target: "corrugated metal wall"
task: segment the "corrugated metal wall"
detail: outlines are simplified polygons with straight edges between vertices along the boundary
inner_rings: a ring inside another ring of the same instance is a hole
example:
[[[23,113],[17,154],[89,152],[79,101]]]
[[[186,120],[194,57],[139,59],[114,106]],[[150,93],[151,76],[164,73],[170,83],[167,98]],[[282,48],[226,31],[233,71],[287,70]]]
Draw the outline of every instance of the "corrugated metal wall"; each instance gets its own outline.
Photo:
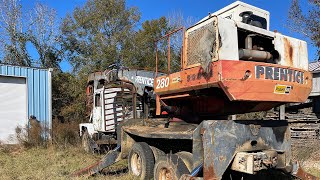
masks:
[[[10,65],[0,64],[0,75],[4,76],[25,77],[27,81],[28,100],[28,118],[33,115],[36,119],[40,121],[44,127],[51,129],[52,127],[52,107],[51,102],[52,104],[51,95],[51,70],[47,69],[29,68],[31,67],[14,66]]]
[[[320,96],[320,72],[316,72],[312,73],[313,75],[313,76],[312,83],[313,81],[312,91],[310,95],[311,96]]]

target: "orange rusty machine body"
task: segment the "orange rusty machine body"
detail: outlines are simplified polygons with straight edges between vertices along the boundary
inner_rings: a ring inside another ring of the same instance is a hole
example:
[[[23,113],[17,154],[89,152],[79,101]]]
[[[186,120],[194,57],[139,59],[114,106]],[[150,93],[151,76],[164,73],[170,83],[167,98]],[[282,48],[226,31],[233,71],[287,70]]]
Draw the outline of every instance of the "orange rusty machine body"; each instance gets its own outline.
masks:
[[[196,121],[234,114],[268,110],[283,103],[294,102],[304,102],[311,91],[312,82],[312,76],[308,69],[308,60],[306,43],[300,40],[285,36],[277,32],[268,31],[268,20],[256,24],[252,16],[250,21],[252,25],[243,22],[253,12],[247,11],[242,13],[242,23],[225,17],[232,17],[228,11],[218,11],[218,12],[205,18],[197,24],[184,32],[184,38],[181,57],[181,67],[179,72],[172,72],[170,69],[170,53],[168,53],[166,71],[168,75],[156,77],[154,81],[154,90],[157,96],[157,115],[160,115],[164,110],[187,121]],[[163,59],[156,58],[158,64]],[[169,34],[164,37],[170,38],[171,34]]]
[[[206,180],[217,179],[272,179],[276,177],[280,179],[289,179],[296,175],[304,179],[316,179],[308,174],[291,161],[291,146],[290,131],[287,120],[259,120],[255,119],[241,120],[227,120],[226,116],[236,114],[259,111],[264,111],[285,103],[294,102],[305,102],[311,90],[312,77],[308,70],[308,59],[306,42],[269,31],[269,12],[241,2],[237,1],[230,5],[208,16],[186,30],[182,28],[168,34],[159,40],[167,41],[155,47],[168,47],[167,54],[162,48],[156,56],[156,70],[153,87],[144,89],[144,99],[149,99],[145,105],[143,118],[126,119],[117,124],[117,147],[106,155],[101,161],[78,172],[74,175],[88,174],[92,175],[111,165],[120,159],[127,158],[129,172],[139,179],[172,179],[179,180],[202,179]],[[170,44],[178,31],[182,32],[183,36],[182,49]],[[154,111],[154,94],[156,107]]]

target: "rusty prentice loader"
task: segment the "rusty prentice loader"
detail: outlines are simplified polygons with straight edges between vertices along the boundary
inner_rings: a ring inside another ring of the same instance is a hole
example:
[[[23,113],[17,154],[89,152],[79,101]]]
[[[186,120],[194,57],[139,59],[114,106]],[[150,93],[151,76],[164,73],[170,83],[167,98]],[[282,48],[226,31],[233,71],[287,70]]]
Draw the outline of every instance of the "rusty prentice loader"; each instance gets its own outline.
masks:
[[[117,147],[111,151],[99,162],[77,172],[73,175],[92,175],[99,172],[104,168],[122,159],[127,158],[129,171],[135,176],[141,179],[271,179],[289,179],[295,176],[304,179],[316,179],[308,174],[291,161],[291,143],[288,122],[284,120],[227,120],[227,115],[260,111],[265,111],[285,103],[298,102],[305,102],[311,90],[312,76],[308,71],[307,44],[303,41],[285,36],[277,32],[269,32],[269,12],[238,1],[206,17],[190,28],[183,30],[184,34],[181,58],[181,69],[174,73],[170,68],[170,52],[167,61],[167,74],[160,74],[158,70],[161,59],[156,58],[157,68],[155,75],[153,91],[156,96],[154,114],[144,109],[145,118],[138,118],[136,115],[129,119],[123,119],[117,126]],[[170,39],[172,32],[164,37]]]

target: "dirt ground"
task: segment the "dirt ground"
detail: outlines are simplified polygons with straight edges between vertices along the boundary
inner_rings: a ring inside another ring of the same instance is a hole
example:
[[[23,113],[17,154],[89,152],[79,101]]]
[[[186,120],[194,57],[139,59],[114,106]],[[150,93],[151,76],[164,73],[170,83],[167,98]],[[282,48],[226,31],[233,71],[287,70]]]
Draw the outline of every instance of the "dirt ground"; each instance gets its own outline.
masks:
[[[312,174],[318,177],[320,177],[320,140],[301,140],[297,139],[299,140],[293,140],[292,143],[293,144],[292,149],[292,153],[293,159],[294,161],[298,161],[301,166],[307,171]]]
[[[86,153],[80,148],[75,147],[61,148],[50,147],[48,148],[35,148],[27,149],[19,147],[1,147],[0,148],[0,180],[19,179],[62,179],[95,179],[126,180],[132,180],[136,178],[128,174],[124,168],[126,162],[122,162],[111,168],[109,175],[100,175],[89,178],[82,177],[78,178],[70,178],[70,174],[99,160],[103,155],[95,155]],[[299,161],[305,170],[320,178],[320,140],[306,141],[297,141],[300,143],[293,143],[293,159]]]

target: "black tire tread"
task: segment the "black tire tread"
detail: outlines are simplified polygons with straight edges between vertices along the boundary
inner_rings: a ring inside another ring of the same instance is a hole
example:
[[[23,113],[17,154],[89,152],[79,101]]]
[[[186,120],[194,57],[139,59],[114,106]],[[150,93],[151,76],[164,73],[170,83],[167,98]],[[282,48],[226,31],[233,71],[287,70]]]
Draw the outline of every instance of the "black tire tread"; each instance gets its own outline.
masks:
[[[189,174],[189,171],[187,167],[183,161],[180,157],[174,154],[172,155],[162,156],[156,163],[154,169],[154,180],[155,180],[159,179],[158,172],[162,167],[165,167],[174,170],[173,174],[176,176],[172,179],[174,179],[178,180],[183,174]]]
[[[147,143],[143,142],[136,142],[133,146],[130,152],[128,157],[129,161],[128,166],[129,164],[129,172],[131,169],[131,164],[130,160],[133,153],[134,152],[138,153],[142,159],[142,171],[140,177],[140,179],[152,179],[153,175],[154,163],[154,156],[152,151],[150,147]]]
[[[150,146],[151,150],[152,149],[155,160],[155,162],[160,158],[166,155],[165,154],[162,150],[161,150],[153,146]]]

